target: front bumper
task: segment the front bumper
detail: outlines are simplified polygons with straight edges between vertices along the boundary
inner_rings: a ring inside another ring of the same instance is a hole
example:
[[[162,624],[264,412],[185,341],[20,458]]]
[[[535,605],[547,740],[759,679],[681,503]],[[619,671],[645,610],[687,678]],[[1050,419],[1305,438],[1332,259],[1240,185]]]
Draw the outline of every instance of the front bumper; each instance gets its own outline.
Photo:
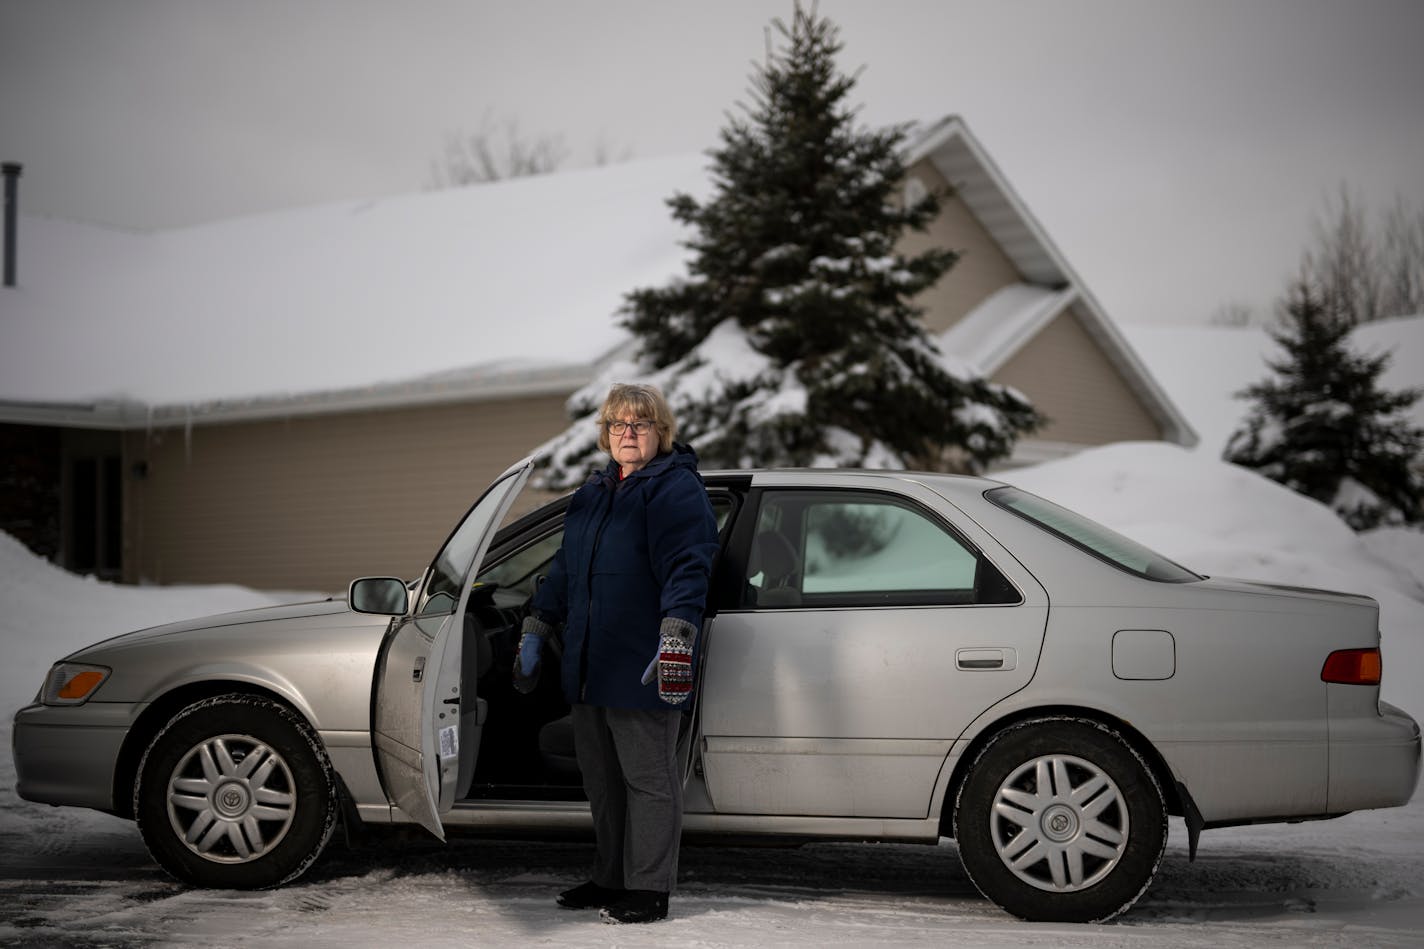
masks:
[[[20,709],[15,715],[12,734],[13,756],[17,777],[16,792],[23,799],[37,803],[88,807],[107,812],[119,810],[114,799],[114,775],[123,743],[143,705],[91,702],[75,707],[51,707],[35,704]]]

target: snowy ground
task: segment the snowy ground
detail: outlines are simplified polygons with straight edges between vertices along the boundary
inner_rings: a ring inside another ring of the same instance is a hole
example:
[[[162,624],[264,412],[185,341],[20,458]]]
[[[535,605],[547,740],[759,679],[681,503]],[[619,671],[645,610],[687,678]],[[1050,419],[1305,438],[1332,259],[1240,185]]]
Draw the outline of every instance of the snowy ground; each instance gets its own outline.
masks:
[[[198,946],[341,947],[519,945],[823,946],[827,944],[1093,947],[1168,946],[1424,946],[1424,797],[1401,809],[1354,814],[1334,821],[1208,831],[1196,862],[1189,863],[1179,822],[1155,884],[1130,913],[1108,926],[1034,925],[1011,919],[978,895],[961,869],[952,842],[935,847],[823,844],[794,849],[686,847],[672,919],[658,926],[614,929],[553,905],[553,892],[583,879],[592,849],[586,842],[536,843],[459,839],[447,848],[412,833],[380,833],[352,845],[338,844],[298,885],[263,893],[188,890],[172,882],[150,861],[132,825],[97,813],[39,806],[16,799],[9,741],[11,713],[32,697],[50,663],[72,649],[112,633],[193,615],[270,603],[285,597],[231,587],[126,589],[64,574],[0,534],[0,946]],[[1327,510],[1249,473],[1167,444],[1115,445],[1005,476],[1026,488],[1076,508],[1202,572],[1366,592],[1380,600],[1385,660],[1384,698],[1424,718],[1424,534],[1396,530],[1357,537]]]

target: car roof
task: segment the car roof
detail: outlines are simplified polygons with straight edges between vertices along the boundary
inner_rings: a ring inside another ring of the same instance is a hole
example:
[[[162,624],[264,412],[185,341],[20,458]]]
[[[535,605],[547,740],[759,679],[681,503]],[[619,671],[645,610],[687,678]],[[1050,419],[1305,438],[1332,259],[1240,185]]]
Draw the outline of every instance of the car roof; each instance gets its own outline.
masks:
[[[842,479],[850,480],[879,479],[894,481],[922,483],[946,495],[978,495],[989,489],[1004,486],[1003,482],[979,476],[923,471],[848,468],[752,468],[748,469],[717,469],[700,472],[708,484],[727,484],[744,483],[755,480],[758,476],[775,475],[780,483],[784,476],[804,476],[807,485],[824,486]]]

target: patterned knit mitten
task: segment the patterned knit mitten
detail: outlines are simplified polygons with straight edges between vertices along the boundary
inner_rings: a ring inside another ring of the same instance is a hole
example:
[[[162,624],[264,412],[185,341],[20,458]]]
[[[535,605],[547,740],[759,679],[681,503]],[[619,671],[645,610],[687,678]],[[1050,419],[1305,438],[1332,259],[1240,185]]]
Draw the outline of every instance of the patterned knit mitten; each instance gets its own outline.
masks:
[[[673,705],[679,705],[687,699],[692,690],[692,659],[697,630],[693,624],[675,617],[663,617],[660,627],[660,641],[657,673],[659,696],[663,701]]]

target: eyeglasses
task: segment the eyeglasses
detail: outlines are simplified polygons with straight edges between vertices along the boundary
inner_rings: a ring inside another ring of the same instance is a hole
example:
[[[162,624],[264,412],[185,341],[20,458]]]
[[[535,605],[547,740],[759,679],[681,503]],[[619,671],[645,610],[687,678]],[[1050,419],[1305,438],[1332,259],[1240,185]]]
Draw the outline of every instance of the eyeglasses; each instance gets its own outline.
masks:
[[[643,419],[630,422],[619,420],[610,421],[605,423],[610,434],[614,436],[621,436],[631,427],[636,436],[646,435],[655,426],[653,421]]]

